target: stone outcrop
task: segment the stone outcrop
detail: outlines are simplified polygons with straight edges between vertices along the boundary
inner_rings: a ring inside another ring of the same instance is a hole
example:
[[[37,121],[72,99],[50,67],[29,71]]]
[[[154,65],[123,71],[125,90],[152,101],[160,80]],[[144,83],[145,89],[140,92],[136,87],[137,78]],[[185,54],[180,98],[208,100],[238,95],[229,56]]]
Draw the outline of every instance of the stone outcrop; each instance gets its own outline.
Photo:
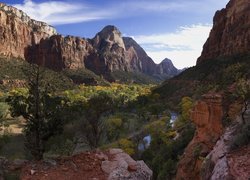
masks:
[[[230,117],[234,120],[230,126],[226,128],[223,134],[217,142],[212,151],[208,154],[203,162],[201,172],[201,179],[207,180],[209,179],[213,180],[222,179],[233,179],[248,180],[250,176],[250,144],[244,147],[238,148],[235,150],[232,149],[234,143],[237,138],[239,132],[241,132],[242,126],[242,115],[235,115]],[[244,117],[249,120],[249,115],[250,113],[249,106]],[[236,103],[229,108],[234,110]],[[239,113],[242,110],[237,108]]]
[[[129,155],[125,153],[120,149],[111,149],[104,152],[100,151],[96,151],[80,153],[75,155],[71,157],[63,158],[55,160],[48,160],[41,162],[28,162],[22,167],[20,179],[24,180],[33,179],[41,180],[44,179],[57,179],[64,180],[69,179],[80,180],[84,179],[115,180],[148,180],[152,179],[152,172],[143,161],[136,161],[132,159]]]
[[[136,161],[132,159],[129,155],[125,153],[120,149],[112,149],[108,151],[112,158],[106,160],[102,162],[102,170],[108,174],[108,180],[122,180],[120,179],[127,180],[132,180],[136,179],[145,180],[150,180],[152,177],[153,173],[143,161]]]
[[[196,131],[194,137],[187,147],[178,165],[177,175],[176,179],[191,179],[196,180],[200,179],[200,174],[203,160],[213,148],[215,144],[221,135],[223,131],[222,120],[224,114],[222,101],[223,99],[220,94],[205,94],[202,100],[197,102],[191,114],[191,120],[195,123],[196,127]]]
[[[22,11],[10,6],[0,3],[0,55],[7,57],[14,57],[24,59],[30,62],[34,63],[56,70],[86,68],[99,75],[102,75],[107,78],[111,72],[117,71],[134,72],[138,72],[153,76],[171,73],[166,66],[167,64],[156,65],[153,61],[139,45],[131,38],[123,37],[120,31],[114,26],[109,25],[105,27],[92,39],[86,39],[78,37],[68,36],[65,37],[56,33],[55,29],[45,23],[33,20]],[[175,74],[171,74],[170,76],[177,75]],[[169,65],[173,66],[171,63]]]
[[[31,19],[22,11],[10,6],[0,3],[0,53],[2,56],[24,58],[25,53],[28,46],[37,44],[42,39],[48,38],[52,35],[56,34],[56,30],[50,26],[45,23],[36,21]]]
[[[198,59],[197,64],[201,63],[207,59],[215,58],[222,56],[228,56],[240,54],[245,53],[249,53],[250,49],[250,0],[231,0],[223,10],[217,11],[214,17],[213,23],[213,27],[207,40],[203,48],[202,54]]]

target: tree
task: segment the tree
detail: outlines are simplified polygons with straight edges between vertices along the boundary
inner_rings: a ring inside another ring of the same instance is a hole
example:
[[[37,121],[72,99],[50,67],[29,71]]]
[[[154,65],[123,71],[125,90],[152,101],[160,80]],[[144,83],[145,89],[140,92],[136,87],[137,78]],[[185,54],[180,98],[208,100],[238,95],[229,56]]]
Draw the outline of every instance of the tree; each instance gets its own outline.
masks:
[[[239,79],[236,85],[236,97],[240,99],[243,103],[243,109],[241,114],[243,123],[244,125],[246,122],[245,117],[244,117],[246,112],[248,108],[250,96],[250,81],[245,79]]]
[[[53,87],[47,82],[44,76],[45,71],[37,65],[31,65],[29,69],[24,70],[25,74],[27,75],[28,79],[27,92],[23,91],[22,93],[14,91],[11,93],[7,100],[11,106],[11,111],[13,116],[23,116],[26,120],[26,124],[24,128],[25,138],[25,146],[31,153],[36,160],[41,160],[45,151],[45,144],[48,139],[54,135],[62,132],[62,122],[60,116],[60,114],[63,108],[62,98],[52,96]]]
[[[123,120],[122,122],[122,118],[118,117],[108,117],[110,118],[106,119],[106,125],[107,137],[109,141],[116,140],[117,140],[120,134],[122,126]]]
[[[104,120],[103,120],[102,116],[106,116],[112,113],[114,105],[114,101],[112,97],[106,93],[101,93],[99,94],[94,96],[89,99],[84,108],[85,114],[85,119],[83,122],[83,132],[85,136],[85,138],[90,148],[94,148],[98,147],[99,144],[103,133],[105,128]]]

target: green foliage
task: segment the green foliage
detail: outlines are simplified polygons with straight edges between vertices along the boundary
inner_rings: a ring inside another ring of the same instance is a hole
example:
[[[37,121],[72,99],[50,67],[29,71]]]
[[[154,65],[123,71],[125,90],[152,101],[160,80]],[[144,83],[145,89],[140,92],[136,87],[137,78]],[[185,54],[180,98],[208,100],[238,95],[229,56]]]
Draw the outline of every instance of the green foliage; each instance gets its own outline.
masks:
[[[241,125],[231,145],[232,150],[233,149],[236,149],[245,145],[248,145],[250,142],[250,123],[248,120],[246,123]]]
[[[102,117],[110,115],[113,111],[114,103],[114,101],[112,97],[106,93],[100,93],[99,95],[91,97],[88,101],[84,106],[83,108],[85,116],[85,119],[83,120],[83,124],[82,126],[84,135],[88,144],[91,148],[97,148],[99,144],[105,129],[105,124]]]
[[[190,123],[190,111],[192,110],[193,106],[193,100],[189,97],[183,97],[180,104],[181,108],[181,113],[180,115],[174,123],[174,128],[178,131],[179,131],[183,130],[186,126],[189,121]]]
[[[87,102],[91,97],[96,96],[103,93],[107,94],[113,97],[115,104],[116,108],[125,108],[131,106],[134,108],[133,105],[134,106],[133,102],[137,102],[136,101],[139,96],[147,95],[150,93],[150,89],[153,85],[135,85],[137,84],[129,85],[113,83],[108,86],[90,86],[80,85],[78,89],[64,91],[63,95],[71,102],[73,103],[79,101],[83,102]]]
[[[72,79],[73,82],[77,84],[95,85],[108,85],[109,83],[105,80],[97,75],[91,71],[86,69],[79,69],[75,70],[67,69],[62,72],[62,73],[71,79]]]
[[[236,97],[240,98],[242,101],[246,101],[250,99],[250,80],[247,80],[242,78],[238,80],[236,86]]]
[[[193,106],[193,100],[189,97],[183,97],[180,104],[181,108],[181,113],[175,123],[173,128],[170,123],[168,117],[167,119],[163,118],[152,122],[145,126],[145,130],[151,135],[152,139],[151,143],[148,149],[145,150],[142,154],[142,159],[153,169],[154,175],[154,179],[171,179],[175,176],[177,163],[180,155],[184,152],[184,150],[193,137],[194,133],[194,128],[190,120],[189,112]]]
[[[117,81],[117,82],[122,83],[128,83],[145,84],[156,84],[162,81],[161,79],[155,78],[151,76],[147,75],[143,73],[137,72],[131,72],[119,71],[115,71],[111,73],[111,77]]]
[[[119,136],[121,131],[122,126],[122,122],[123,123],[121,118],[117,117],[109,117],[106,121],[106,128],[108,141],[109,139],[110,141],[114,139],[116,139],[114,140],[118,139]]]
[[[193,157],[196,159],[198,159],[200,155],[202,148],[200,144],[198,144],[194,147],[193,152]]]
[[[4,118],[8,115],[9,111],[9,105],[3,102],[0,102],[0,122],[4,120]]]
[[[64,135],[56,135],[58,136],[51,137],[47,143],[46,150],[46,154],[47,156],[51,155],[56,156],[54,155],[63,156],[67,156],[71,155],[73,150],[75,146],[75,144],[72,140]]]
[[[35,159],[39,160],[43,158],[43,154],[45,150],[45,142],[52,136],[62,131],[62,122],[60,116],[64,104],[61,97],[54,97],[51,95],[52,87],[43,76],[44,71],[38,66],[32,65],[25,73],[29,74],[28,88],[28,92],[22,89],[19,91],[15,91],[11,93],[7,100],[11,107],[11,111],[13,116],[23,116],[27,121],[24,130],[26,140],[26,144],[27,149],[31,151],[31,153]]]
[[[29,74],[24,72],[30,68],[30,64],[27,62],[21,59],[17,59],[13,58],[9,59],[0,57],[0,81],[3,80],[23,80],[27,81],[29,78]],[[45,78],[52,84],[53,84],[55,88],[59,90],[72,89],[74,85],[73,84],[69,78],[62,73],[60,72],[56,72],[45,68],[44,71],[47,73],[44,73]],[[12,84],[5,86],[1,85],[0,88],[1,89],[5,90],[13,88]]]
[[[176,104],[180,101],[183,96],[187,96],[199,98],[199,95],[204,94],[213,89],[213,90],[218,91],[223,90],[238,80],[238,79],[246,77],[250,77],[250,70],[249,66],[250,60],[250,54],[241,54],[243,55],[238,55],[227,57],[220,57],[213,59],[209,59],[199,64],[184,71],[180,74],[170,80],[165,81],[164,83],[153,90],[153,93],[159,93],[162,99],[166,99],[174,104]]]

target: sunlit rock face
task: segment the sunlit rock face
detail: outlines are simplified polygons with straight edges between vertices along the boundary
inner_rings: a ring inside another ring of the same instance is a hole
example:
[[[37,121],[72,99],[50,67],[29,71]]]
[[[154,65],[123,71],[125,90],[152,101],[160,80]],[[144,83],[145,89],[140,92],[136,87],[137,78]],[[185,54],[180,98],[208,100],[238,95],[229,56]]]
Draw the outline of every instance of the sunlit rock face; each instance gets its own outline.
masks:
[[[41,39],[50,37],[52,35],[56,34],[56,30],[52,27],[42,22],[36,21],[27,16],[24,12],[13,7],[0,3],[0,53],[2,56],[13,57],[17,57],[24,58],[25,52],[26,54],[26,49],[29,45],[33,45],[39,43]]]
[[[195,135],[193,139],[189,144],[185,150],[184,154],[181,159],[178,165],[177,177],[176,178],[177,180],[186,179],[192,179],[197,180],[201,179],[200,174],[203,161],[202,157],[205,158],[212,149],[219,138],[222,134],[223,130],[222,120],[223,116],[223,111],[222,96],[219,94],[207,94],[203,96],[203,99],[197,102],[191,114],[191,118],[193,122],[194,122],[196,126],[196,130]]]
[[[250,0],[231,0],[223,10],[217,11],[214,17],[213,23],[213,27],[207,40],[203,48],[202,54],[198,59],[197,64],[204,62],[205,60],[222,56],[228,56],[240,54],[244,53],[248,53],[250,50]]]

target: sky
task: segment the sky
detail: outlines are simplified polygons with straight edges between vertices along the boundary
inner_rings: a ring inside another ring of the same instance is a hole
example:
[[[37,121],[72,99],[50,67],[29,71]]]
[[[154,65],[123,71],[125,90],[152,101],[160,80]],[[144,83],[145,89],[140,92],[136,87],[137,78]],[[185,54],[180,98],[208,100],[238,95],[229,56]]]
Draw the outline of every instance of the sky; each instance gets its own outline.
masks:
[[[117,27],[123,35],[133,37],[144,49],[147,53],[156,63],[160,63],[163,59],[167,58],[171,59],[176,67],[180,69],[186,67],[194,66],[201,53],[203,45],[208,37],[213,21],[213,17],[216,11],[225,7],[229,0],[139,0],[52,0],[2,0],[0,1],[16,7],[27,13],[31,18],[42,21],[54,26],[60,34],[78,36],[88,38],[92,38],[107,25],[113,25]]]

